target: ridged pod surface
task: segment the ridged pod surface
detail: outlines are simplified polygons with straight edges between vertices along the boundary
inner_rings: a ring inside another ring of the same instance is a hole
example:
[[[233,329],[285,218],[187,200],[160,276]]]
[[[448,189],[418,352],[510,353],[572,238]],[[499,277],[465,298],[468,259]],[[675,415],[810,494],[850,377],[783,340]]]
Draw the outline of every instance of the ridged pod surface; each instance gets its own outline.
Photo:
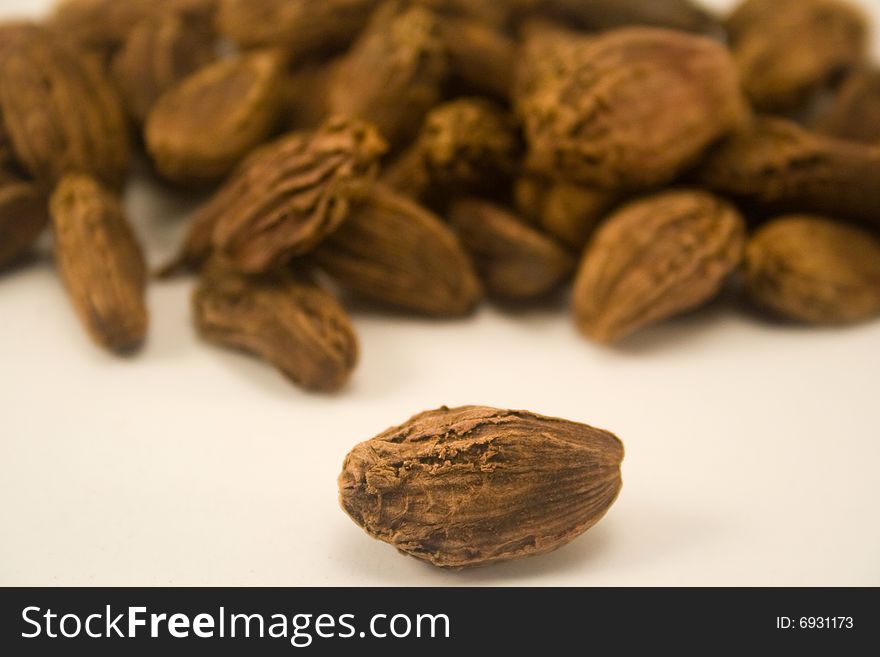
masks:
[[[224,255],[233,267],[245,273],[258,273],[282,266],[293,257],[307,253],[339,227],[349,214],[352,198],[363,184],[375,177],[377,161],[386,148],[375,128],[363,122],[332,118],[317,131],[291,134],[258,150],[248,158],[195,217],[193,224],[196,236],[211,235],[212,247]]]
[[[472,264],[459,239],[441,219],[410,199],[382,186],[375,186],[358,204],[342,227],[327,239],[314,254],[315,262],[344,288],[380,303],[430,316],[457,317],[470,314],[483,298],[483,291]]]
[[[308,390],[326,392],[338,391],[348,380],[358,360],[358,341],[348,315],[333,295],[317,286],[308,278],[287,273],[276,273],[267,276],[249,277],[212,263],[203,271],[193,302],[196,325],[200,333],[206,340],[224,347],[241,350],[259,357],[276,367],[290,380]]]
[[[348,515],[371,536],[391,544],[401,552],[444,568],[470,567],[543,554],[565,545],[597,523],[615,501],[621,488],[620,466],[624,455],[623,445],[613,434],[585,425],[522,411],[508,411],[482,407],[445,408],[423,413],[355,447],[346,457],[339,483],[341,505]]]
[[[732,58],[722,45],[709,39],[680,32],[651,28],[627,28],[592,37],[538,32],[526,40],[516,99],[517,111],[523,123],[529,150],[526,165],[533,173],[608,188],[641,188],[668,183],[697,160],[712,143],[746,123],[748,113]]]
[[[616,342],[644,327],[700,306],[716,295],[731,272],[741,263],[746,237],[745,222],[733,206],[706,192],[682,190],[663,193],[636,201],[624,206],[609,218],[597,232],[584,255],[574,288],[574,312],[577,325],[586,336],[600,343]]]
[[[146,336],[148,317],[145,301],[146,267],[142,251],[124,215],[121,201],[91,178],[83,175],[72,175],[64,178],[52,194],[50,205],[57,268],[67,288],[69,297],[83,324],[96,343],[116,352],[127,352],[140,346]]]
[[[17,162],[47,190],[68,173],[84,173],[92,175],[113,188],[121,186],[128,169],[130,148],[127,123],[121,100],[96,63],[41,26],[28,24],[11,24],[0,28],[0,110]]]

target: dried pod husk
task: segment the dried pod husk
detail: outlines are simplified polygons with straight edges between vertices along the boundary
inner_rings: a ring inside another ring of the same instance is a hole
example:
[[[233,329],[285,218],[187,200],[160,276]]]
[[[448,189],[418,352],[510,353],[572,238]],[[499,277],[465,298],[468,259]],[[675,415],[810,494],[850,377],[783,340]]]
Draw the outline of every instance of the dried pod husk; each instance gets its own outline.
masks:
[[[839,89],[833,103],[827,111],[818,117],[813,126],[816,130],[824,134],[841,139],[876,145],[880,145],[880,68],[865,68],[851,75]]]
[[[378,160],[387,147],[374,127],[361,121],[333,117],[317,131],[291,134],[261,149],[251,156],[214,196],[200,212],[209,216],[196,218],[196,225],[202,222],[213,223],[212,240],[214,249],[225,256],[231,266],[245,273],[260,273],[283,266],[293,257],[306,254],[337,229],[348,216],[352,199],[375,178]]]
[[[614,503],[622,487],[620,467],[624,457],[623,443],[613,434],[586,425],[527,412],[478,407],[444,408],[416,415],[407,422],[356,446],[346,457],[339,480],[340,502],[344,511],[371,536],[392,545],[401,552],[441,567],[458,569],[540,555],[562,547],[595,525]]]
[[[880,149],[857,143],[834,139],[810,132],[797,124],[784,119],[765,117],[756,123],[754,130],[736,135],[712,151],[696,171],[697,180],[703,185],[719,193],[736,197],[754,204],[768,212],[801,212],[814,213],[880,225]]]
[[[42,27],[29,24],[14,24],[2,28],[0,36],[0,109],[17,162],[47,190],[68,173],[89,173],[112,187],[120,187],[127,173],[130,151],[127,123],[121,100],[95,63]]]
[[[139,347],[145,339],[148,323],[148,316],[145,301],[146,267],[141,249],[124,215],[120,200],[90,177],[77,174],[64,177],[51,196],[50,205],[57,268],[65,284],[71,301],[84,326],[97,344],[113,351],[123,353]]]
[[[483,291],[472,264],[460,241],[442,220],[411,200],[381,185],[376,185],[358,204],[342,227],[314,252],[314,261],[344,288],[374,301],[404,310],[437,317],[458,317],[470,314],[482,300]]]
[[[179,14],[169,13],[146,17],[132,29],[112,65],[113,77],[131,115],[139,125],[144,123],[154,105],[163,94],[197,70],[208,65],[215,57],[213,35]]]
[[[351,197],[364,185],[375,178],[377,161],[386,147],[375,130],[363,122],[333,118],[317,131],[292,133],[258,149],[244,161],[226,183],[194,214],[179,254],[159,272],[164,277],[200,269],[215,251],[215,229],[220,247],[234,267],[247,272],[255,273],[281,267],[289,258],[306,253],[337,228],[348,215]]]
[[[490,202],[472,198],[458,200],[452,205],[450,213],[451,224],[472,258],[489,295],[508,301],[526,301],[540,298],[554,291],[569,279],[575,268],[575,261],[568,252],[551,239],[533,228],[506,209]]]
[[[764,226],[754,235],[747,246],[745,258],[745,277],[747,294],[755,303],[784,318],[816,325],[837,325],[854,323],[880,317],[880,240],[874,235],[858,228],[821,217],[798,215],[776,218]]]
[[[767,112],[789,112],[802,107],[813,94],[842,73],[865,59],[868,45],[868,25],[866,16],[852,3],[840,0],[746,0],[732,13],[727,22],[732,50],[748,97],[759,110]]]
[[[220,0],[217,20],[218,30],[243,49],[276,48],[284,51],[288,60],[294,64],[299,64],[312,57],[324,55],[345,49],[364,27],[379,0]]]
[[[724,32],[719,20],[693,0],[543,0],[544,7],[582,27],[592,30],[610,30],[630,26],[650,26],[690,32],[719,35]]]
[[[576,280],[574,294],[574,310],[577,327],[590,339],[602,343],[617,342],[642,328],[696,308],[711,300],[721,289],[728,276],[741,263],[746,239],[745,222],[733,206],[706,192],[683,190],[662,193],[627,204],[611,216],[595,235],[584,255]]]
[[[517,111],[524,124],[529,151],[526,165],[530,171],[550,177],[605,188],[644,188],[667,183],[698,160],[707,147],[731,131],[741,127],[749,116],[741,91],[734,64],[726,48],[707,38],[655,28],[627,28],[592,37],[553,36],[547,44],[547,36],[539,33],[527,39],[517,94]],[[549,49],[557,53],[541,60],[534,59]]]
[[[587,243],[601,222],[619,200],[618,194],[606,190],[563,182],[550,182],[532,177],[526,177],[516,181],[514,192],[517,209],[531,222],[575,252],[580,252]]]
[[[4,269],[20,260],[31,248],[49,223],[47,199],[36,184],[21,179],[14,175],[0,169],[0,270]]]
[[[414,145],[394,162],[382,176],[385,183],[415,198],[422,198],[429,192],[441,196],[453,191],[459,194],[468,191],[496,189],[511,177],[516,168],[521,148],[515,122],[502,108],[487,100],[479,98],[462,98],[438,106],[428,114]]]
[[[473,93],[486,95],[504,101],[508,100],[511,94],[516,64],[517,45],[513,39],[500,30],[477,20],[454,17],[443,17],[439,23],[442,36],[448,52],[452,80],[450,86],[462,96]]]
[[[203,271],[193,299],[195,322],[202,337],[214,344],[243,351],[259,357],[275,367],[294,383],[308,390],[318,392],[333,392],[342,388],[348,381],[358,361],[358,340],[348,315],[333,295],[319,287],[306,275],[278,272],[257,277],[240,274],[228,268],[220,261],[212,261]]]
[[[275,52],[257,52],[237,58],[219,61],[194,73],[160,97],[149,115],[145,130],[146,145],[159,173],[170,181],[182,184],[206,184],[222,179],[252,150],[268,138],[278,123],[282,105],[280,82],[282,75],[281,61]]]
[[[378,9],[367,28],[340,63],[330,83],[328,99],[330,113],[360,118],[373,122],[392,145],[404,143],[415,135],[428,111],[441,101],[449,70],[448,56],[437,18],[432,12],[420,7],[408,8],[395,0],[391,0]]]

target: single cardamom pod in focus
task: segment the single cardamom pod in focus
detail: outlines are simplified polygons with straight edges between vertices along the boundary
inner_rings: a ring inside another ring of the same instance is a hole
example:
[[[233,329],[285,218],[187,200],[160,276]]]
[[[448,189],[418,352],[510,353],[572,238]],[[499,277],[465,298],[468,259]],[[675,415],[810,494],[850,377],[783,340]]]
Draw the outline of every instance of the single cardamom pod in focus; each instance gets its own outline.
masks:
[[[529,150],[526,165],[531,172],[553,178],[611,189],[650,187],[668,183],[697,161],[707,147],[730,132],[745,125],[749,116],[732,58],[722,45],[707,38],[656,28],[627,28],[591,37],[534,31],[525,43],[516,97],[516,109],[523,123]],[[545,51],[552,54],[537,60]]]
[[[349,214],[352,198],[376,177],[378,160],[387,147],[376,129],[362,121],[332,118],[317,131],[290,134],[252,154],[199,213],[193,225],[201,236],[211,222],[213,248],[227,259],[232,267],[246,273],[259,273],[281,267],[294,257],[306,254],[337,229]]]
[[[451,224],[471,255],[489,294],[505,300],[522,301],[539,298],[548,294],[562,285],[574,271],[575,264],[571,255],[551,239],[532,228],[507,210],[492,203],[475,199],[462,199],[453,204],[450,212]]]
[[[819,132],[835,138],[880,146],[880,68],[866,68],[851,75],[840,88],[830,108],[817,119],[813,127]]]
[[[288,61],[295,64],[345,49],[363,28],[379,0],[220,0],[217,20],[218,30],[243,49],[274,48],[283,50]]]
[[[410,7],[395,0],[391,0],[380,6],[371,19],[369,25],[340,63],[329,86],[328,101],[330,113],[363,119],[372,122],[392,145],[404,143],[415,135],[428,111],[443,99],[443,87],[449,72],[448,56],[444,46],[437,18],[432,12],[420,7]]]
[[[839,0],[744,0],[729,17],[727,24],[732,49],[747,95],[760,111],[782,113],[799,109],[809,101],[812,95],[848,69],[867,58],[868,24],[866,16],[852,3]]]
[[[137,24],[128,35],[122,48],[113,61],[112,67],[113,77],[131,115],[139,124],[143,124],[157,100],[167,91],[195,71],[209,64],[214,58],[213,35],[177,14],[169,13],[147,17]]]
[[[494,191],[504,184],[517,168],[520,146],[515,123],[500,107],[486,100],[478,98],[461,98],[438,106],[427,115],[416,142],[395,161],[383,174],[383,181],[401,192],[418,199],[428,196],[447,196],[450,191],[460,194],[470,191]]]
[[[35,184],[20,179],[0,169],[0,271],[13,264],[29,251],[49,222],[47,200]]]
[[[473,567],[548,553],[566,544],[596,524],[614,503],[622,487],[620,468],[624,455],[623,445],[615,435],[586,425],[520,411],[508,411],[482,407],[445,408],[426,412],[355,447],[346,457],[339,480],[340,501],[345,512],[372,537],[391,544],[403,553],[445,568]]]
[[[821,217],[795,215],[778,218],[765,225],[753,237],[746,248],[745,263],[746,288],[750,298],[759,305],[783,317],[811,324],[848,324],[880,317],[880,240],[868,232]]]
[[[732,137],[711,151],[696,171],[696,178],[700,184],[716,192],[758,205],[770,212],[801,212],[814,213],[880,225],[880,149],[857,143],[838,140],[813,133],[786,119],[766,117],[758,120],[753,130]]]
[[[293,382],[310,391],[331,392],[342,388],[348,380],[358,361],[358,341],[348,315],[334,297],[303,276],[275,273],[265,276],[251,277],[237,273],[213,261],[203,271],[193,302],[195,321],[201,335],[210,342],[256,355],[274,366]]]
[[[146,335],[148,319],[145,303],[146,268],[142,252],[124,215],[120,200],[86,175],[71,175],[62,179],[51,197],[50,206],[54,238],[56,263],[72,303],[82,322],[96,343],[116,352],[127,352],[141,345]]]
[[[159,172],[170,181],[182,184],[205,184],[222,179],[252,150],[270,136],[279,119],[282,100],[280,85],[282,73],[281,61],[274,52],[259,52],[241,57],[219,61],[195,72],[163,95],[156,103],[149,115],[145,130],[147,148]]]
[[[470,314],[482,299],[483,291],[469,258],[457,237],[441,219],[409,199],[385,187],[376,186],[359,202],[346,222],[314,252],[314,261],[328,274],[345,288],[375,301],[405,310],[438,317],[456,317]]]
[[[127,173],[130,152],[128,130],[121,101],[96,64],[41,26],[29,24],[8,24],[0,28],[0,110],[18,163],[47,190],[68,173],[89,173],[113,188],[120,187]]]
[[[741,263],[746,236],[745,222],[733,206],[710,194],[699,191],[672,191],[645,198],[625,205],[608,219],[598,231],[585,253],[574,288],[574,309],[577,326],[586,336],[600,343],[616,342],[644,327],[701,306],[716,295],[729,275]]]

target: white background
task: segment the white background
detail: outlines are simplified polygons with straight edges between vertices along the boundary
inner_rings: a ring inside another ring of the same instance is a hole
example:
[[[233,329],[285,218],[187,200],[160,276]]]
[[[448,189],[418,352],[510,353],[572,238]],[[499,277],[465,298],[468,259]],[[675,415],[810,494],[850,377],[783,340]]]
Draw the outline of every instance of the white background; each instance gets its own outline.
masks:
[[[439,323],[359,311],[356,319],[364,357],[350,388],[336,397],[303,394],[262,363],[199,343],[189,323],[190,281],[151,285],[152,324],[148,347],[135,359],[118,360],[93,347],[75,319],[47,256],[0,280],[0,585],[880,585],[880,323],[843,330],[810,330],[770,325],[729,303],[648,331],[618,350],[596,347],[578,338],[562,305],[515,313],[485,308],[471,322]],[[470,403],[528,409],[615,430],[627,445],[622,496],[604,520],[586,535],[552,555],[475,571],[452,573],[433,569],[367,537],[337,506],[336,480],[344,455],[355,444],[423,409]],[[136,181],[128,198],[131,217],[157,263],[173,250],[187,209],[146,179]],[[3,0],[3,14],[37,14],[48,2]],[[864,2],[880,21],[880,2]]]

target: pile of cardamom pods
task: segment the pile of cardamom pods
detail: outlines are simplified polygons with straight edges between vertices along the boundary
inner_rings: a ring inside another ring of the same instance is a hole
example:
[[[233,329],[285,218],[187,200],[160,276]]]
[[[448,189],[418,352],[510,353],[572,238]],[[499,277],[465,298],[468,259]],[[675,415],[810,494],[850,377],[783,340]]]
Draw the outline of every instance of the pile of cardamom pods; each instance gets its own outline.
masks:
[[[683,0],[62,0],[44,21],[0,23],[0,268],[26,266],[25,255],[49,226],[58,271],[76,312],[96,343],[124,354],[144,343],[150,325],[144,290],[151,279],[195,273],[194,324],[208,342],[260,356],[305,389],[329,392],[343,387],[358,362],[358,339],[343,302],[357,296],[388,308],[441,318],[466,317],[486,299],[523,305],[571,288],[575,324],[589,339],[608,344],[711,301],[730,283],[773,320],[838,326],[880,317],[880,69],[869,60],[869,22],[858,7],[843,0],[745,0],[724,17]],[[121,200],[137,150],[169,187],[210,197],[193,215],[178,256],[152,277],[138,239],[139,217],[125,215]]]

